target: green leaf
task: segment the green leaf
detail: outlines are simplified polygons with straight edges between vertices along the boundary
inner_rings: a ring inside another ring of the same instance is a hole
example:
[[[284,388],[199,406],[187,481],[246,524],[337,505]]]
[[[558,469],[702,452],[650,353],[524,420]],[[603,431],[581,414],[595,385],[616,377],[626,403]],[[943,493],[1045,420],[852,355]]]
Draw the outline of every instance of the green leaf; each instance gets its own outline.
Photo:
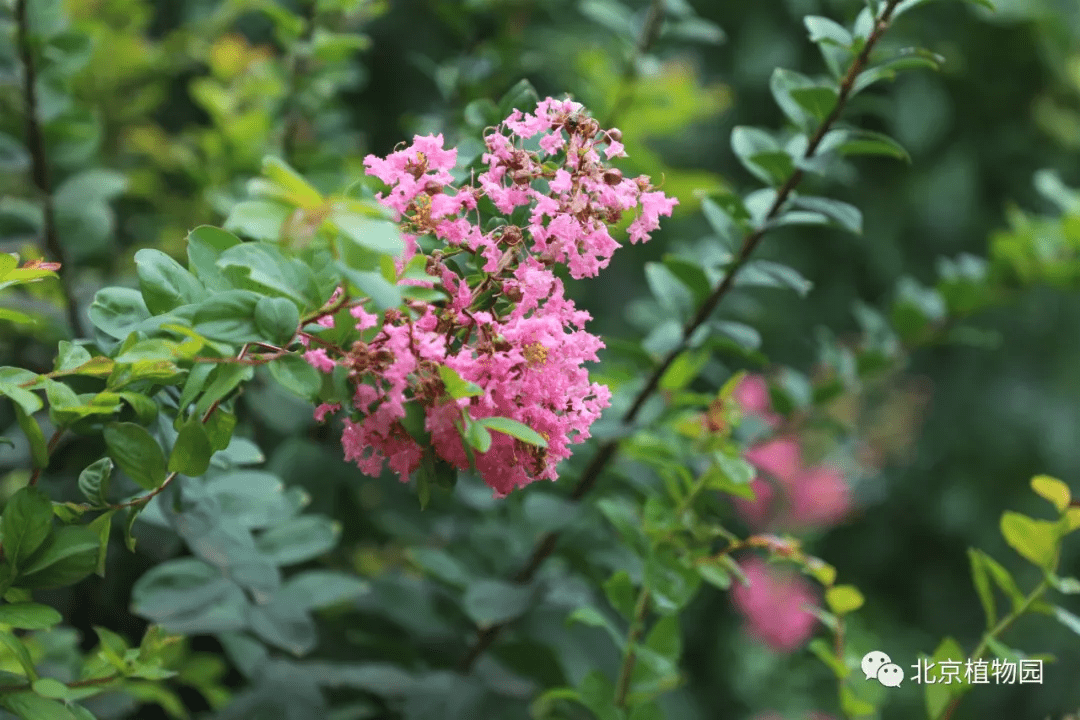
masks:
[[[739,222],[746,220],[749,216],[739,197],[733,195],[729,195],[725,197],[729,201],[726,208],[712,198],[703,198],[702,203],[702,211],[707,221],[722,243],[729,249],[737,246],[741,241],[744,231]]]
[[[203,424],[199,415],[195,414],[181,427],[174,444],[168,462],[168,472],[174,472],[193,477],[202,476],[209,468],[211,457],[214,451],[206,428]]]
[[[695,305],[693,292],[666,265],[656,262],[648,262],[645,266],[646,280],[653,295],[664,309],[670,314],[676,317],[685,319],[693,312]]]
[[[0,699],[2,705],[23,720],[80,720],[62,703],[54,699],[47,698],[32,692],[27,691],[11,694]]]
[[[35,469],[44,469],[48,467],[50,456],[48,445],[40,426],[35,418],[27,413],[19,403],[14,403],[13,405],[18,423],[29,443],[31,452],[31,458]]]
[[[477,422],[469,422],[466,435],[466,439],[472,448],[482,453],[487,452],[490,448],[492,441],[490,433],[484,426]]]
[[[1044,475],[1038,475],[1031,480],[1031,487],[1036,493],[1053,504],[1059,513],[1064,513],[1071,503],[1071,492],[1068,485],[1058,479]]]
[[[761,333],[755,328],[746,324],[727,320],[716,320],[709,324],[714,329],[743,349],[749,351],[755,351],[760,348],[762,341]]]
[[[837,129],[827,134],[819,146],[816,154],[820,155],[830,150],[834,150],[842,155],[872,155],[892,157],[910,163],[911,159],[907,151],[895,140],[889,136],[882,133],[864,130]]]
[[[349,267],[339,260],[335,265],[343,277],[364,296],[371,298],[377,307],[384,310],[398,307],[402,302],[401,290],[394,284],[388,281],[380,272],[360,271]]]
[[[107,559],[107,554],[111,532],[112,523],[111,522],[116,509],[104,513],[90,523],[87,527],[96,533],[99,540],[99,544],[96,569],[95,571],[98,576],[103,578],[105,575]]]
[[[628,8],[621,3],[608,0],[584,0],[579,5],[579,11],[594,23],[603,27],[610,31],[627,43],[634,43],[638,31],[634,16]]]
[[[31,558],[26,567],[15,583],[17,587],[40,589],[56,588],[74,584],[94,572],[98,564],[100,541],[98,534],[87,526],[61,526],[51,536],[44,546]]]
[[[360,246],[362,251],[373,251],[377,253],[396,257],[404,253],[404,246],[397,225],[392,222],[367,217],[350,211],[340,209],[334,211],[329,218],[342,234],[344,241]],[[341,254],[348,263],[349,252],[343,248]]]
[[[21,666],[26,676],[32,680],[37,678],[37,675],[34,664],[28,650],[21,640],[11,633],[5,630],[0,630],[0,644],[6,647],[15,658]]]
[[[96,293],[87,314],[94,325],[108,336],[121,340],[125,339],[137,325],[150,317],[150,313],[140,292],[134,289],[119,287],[106,287]]]
[[[154,566],[137,580],[132,590],[132,612],[155,622],[173,633],[205,633],[234,631],[246,628],[248,602],[242,588],[218,570],[193,556],[170,561]]]
[[[137,250],[135,257],[140,289],[146,306],[153,315],[163,314],[180,306],[198,302],[205,293],[205,288],[195,276],[164,252],[151,248]]]
[[[624,648],[626,640],[609,618],[595,608],[588,606],[584,606],[576,609],[567,617],[566,624],[580,623],[605,630],[617,648]]]
[[[143,424],[149,424],[157,417],[159,410],[157,403],[153,400],[145,395],[139,393],[129,392],[121,392],[117,394],[124,401],[135,411],[137,419]]]
[[[16,628],[30,630],[42,630],[50,628],[60,623],[64,617],[50,606],[30,602],[0,604],[0,624],[6,625]]]
[[[974,586],[985,613],[986,619],[986,625],[988,629],[992,628],[997,622],[996,606],[990,578],[987,567],[983,561],[984,554],[973,548],[969,548],[968,552]]]
[[[629,575],[625,570],[619,570],[603,583],[604,592],[612,606],[624,619],[629,620],[634,616],[637,592]]]
[[[839,658],[836,655],[827,641],[822,638],[815,638],[808,646],[810,650],[830,668],[835,676],[839,679],[843,679],[849,676],[851,672],[850,668]]]
[[[816,85],[816,86],[796,88],[791,89],[790,96],[803,110],[818,123],[825,121],[830,115],[836,106],[838,99],[838,91],[833,87],[825,85]]]
[[[770,89],[775,100],[787,117],[800,129],[808,132],[814,129],[816,125],[826,118],[836,104],[838,94],[835,88],[818,82],[800,73],[782,68],[776,68],[770,79]]]
[[[58,372],[64,372],[71,371],[83,365],[92,359],[91,353],[82,346],[68,341],[60,341],[58,345],[58,352],[54,364],[54,370]]]
[[[287,354],[268,363],[268,368],[273,379],[291,392],[304,399],[309,401],[313,400],[321,388],[322,382],[319,372],[299,355]]]
[[[262,241],[276,242],[281,240],[281,230],[293,210],[282,203],[259,200],[250,200],[237,203],[231,210],[223,225],[224,230],[236,233]]]
[[[324,570],[310,570],[298,574],[288,579],[275,596],[275,600],[296,606],[304,610],[320,609],[352,601],[371,592],[370,584],[352,575]]]
[[[780,145],[772,135],[759,128],[739,126],[733,129],[731,136],[731,145],[735,154],[747,170],[764,182],[774,187],[783,184],[794,171],[794,160]]]
[[[1053,610],[1054,616],[1058,621],[1070,630],[1080,636],[1080,617],[1058,606],[1054,606]]]
[[[735,281],[736,285],[772,287],[792,289],[802,297],[806,296],[813,287],[813,283],[803,276],[794,268],[774,262],[762,260],[755,260],[746,264],[739,273]]]
[[[1025,602],[1025,597],[1008,571],[989,555],[976,550],[981,554],[981,562],[997,585],[1010,599],[1014,610],[1018,610]]]
[[[216,368],[216,364],[206,363],[196,363],[192,368],[188,375],[184,384],[178,404],[178,412],[184,412],[203,389],[209,377]]]
[[[313,559],[322,555],[333,548],[337,544],[341,529],[337,523],[323,516],[317,515],[304,515],[275,526],[261,534],[256,540],[257,548],[277,565],[290,565]]]
[[[278,298],[262,297],[255,306],[254,318],[256,327],[261,335],[277,345],[285,346],[292,340],[299,328],[300,318],[299,310],[294,302],[285,298]]]
[[[26,369],[13,367],[1,367],[0,372],[0,394],[9,397],[14,403],[18,404],[27,415],[31,415],[42,409],[43,403],[40,397],[35,393],[20,386],[38,381],[40,376]]]
[[[838,585],[830,587],[826,591],[826,600],[832,612],[839,616],[845,615],[859,609],[864,603],[864,598],[862,594],[856,587],[849,585]]]
[[[727,570],[711,559],[696,562],[697,570],[703,579],[713,586],[725,591],[731,588],[731,577]]]
[[[842,712],[846,717],[853,718],[863,718],[874,715],[877,711],[875,705],[857,696],[852,688],[850,684],[842,684],[840,690],[840,704]]]
[[[534,596],[533,590],[526,586],[499,580],[481,579],[470,583],[465,592],[463,600],[463,608],[467,616],[481,628],[485,628],[511,620],[524,614],[532,604]]]
[[[203,225],[189,232],[187,239],[188,268],[196,275],[209,291],[216,292],[231,290],[232,286],[216,263],[221,253],[241,242],[236,236],[219,228]]]
[[[903,0],[897,4],[893,14],[894,18],[898,17],[904,13],[921,6],[936,0]],[[963,0],[973,5],[977,5],[992,11],[997,11],[994,3],[990,0]]]
[[[971,687],[961,676],[959,683],[955,681],[951,683],[936,682],[925,685],[925,698],[928,716],[932,720],[938,720],[954,697],[958,696]],[[931,659],[935,663],[943,661],[963,661],[966,656],[963,650],[957,642],[951,638],[945,637],[935,651]]]
[[[929,51],[919,48],[907,48],[900,51],[900,55],[879,65],[866,69],[858,75],[852,87],[851,95],[854,95],[877,82],[894,80],[899,71],[910,69],[925,69],[938,70],[944,61],[943,57]]]
[[[67,685],[53,678],[40,678],[32,683],[32,688],[35,693],[44,697],[57,700],[63,700],[75,698],[79,695],[79,691],[70,689]]]
[[[108,457],[104,457],[87,466],[80,474],[78,480],[78,486],[83,495],[92,505],[99,506],[106,505],[114,465],[112,459]]]
[[[646,646],[663,657],[674,662],[678,660],[682,653],[681,633],[678,615],[667,615],[658,619],[650,631],[645,642]]]
[[[133,423],[112,423],[104,429],[104,437],[109,455],[124,472],[141,487],[147,490],[157,489],[164,481],[166,476],[166,461],[160,445],[146,429]]]
[[[526,112],[535,107],[539,98],[536,90],[529,80],[521,79],[499,100],[499,118],[507,117],[515,108]]]
[[[810,40],[816,44],[829,43],[845,48],[850,48],[853,43],[853,38],[850,32],[840,24],[827,17],[809,15],[804,17],[803,21],[808,31]]]
[[[453,368],[445,365],[439,365],[438,368],[439,375],[448,394],[455,400],[470,397],[474,397],[483,395],[483,389],[474,383],[465,381]]]
[[[19,567],[44,544],[52,531],[53,509],[50,497],[37,487],[28,486],[20,489],[10,498],[4,508],[0,524],[2,531],[4,553],[9,562]]]
[[[1001,518],[1001,531],[1008,544],[1022,556],[1040,568],[1051,570],[1056,560],[1058,537],[1057,524],[1031,518],[1016,512],[1006,511]]]
[[[216,403],[222,400],[244,382],[250,381],[254,374],[254,368],[249,365],[227,363],[229,364],[219,364],[208,387],[196,404],[195,412],[201,417]]]
[[[311,651],[317,643],[317,631],[314,622],[309,613],[301,607],[278,601],[263,605],[254,605],[249,608],[248,619],[252,631],[260,638],[271,645],[299,657]]]
[[[255,309],[261,298],[257,293],[246,290],[231,290],[214,294],[201,303],[195,311],[193,318],[193,329],[200,335],[209,339],[238,344],[267,338],[263,338],[255,322]]]
[[[290,299],[297,305],[304,308],[318,303],[318,289],[312,269],[298,260],[294,260],[283,255],[276,245],[259,242],[248,242],[233,246],[221,253],[216,262],[230,280],[237,284],[246,282],[264,291]]]
[[[863,231],[863,220],[861,211],[853,205],[833,199],[821,197],[799,196],[792,201],[794,207],[819,213],[825,216],[837,226],[857,235],[861,235]]]
[[[582,703],[601,720],[621,720],[615,709],[615,687],[601,670],[591,670],[583,679],[578,688]]]
[[[134,536],[133,531],[134,524],[142,508],[136,505],[126,508],[125,513],[124,531],[125,537],[125,546],[129,552],[134,552],[137,542]]]
[[[276,157],[268,156],[263,159],[262,166],[262,173],[288,192],[292,201],[301,207],[307,208],[319,206],[323,201],[321,194],[312,186],[295,170],[284,161]]]
[[[704,301],[712,293],[712,286],[706,273],[699,263],[692,260],[669,254],[663,256],[663,263],[674,276],[691,291],[695,306]]]
[[[545,438],[535,431],[522,423],[509,418],[498,417],[479,418],[476,422],[491,430],[506,434],[526,443],[543,448],[547,448],[547,442]]]

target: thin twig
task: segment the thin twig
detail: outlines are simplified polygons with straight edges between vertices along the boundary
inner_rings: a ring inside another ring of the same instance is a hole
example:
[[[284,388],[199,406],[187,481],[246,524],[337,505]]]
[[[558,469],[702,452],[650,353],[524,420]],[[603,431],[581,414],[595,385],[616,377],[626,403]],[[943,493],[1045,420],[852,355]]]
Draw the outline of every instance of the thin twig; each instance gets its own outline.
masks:
[[[65,299],[67,316],[74,337],[82,337],[84,332],[77,302],[71,282],[71,269],[67,264],[57,228],[52,193],[52,187],[43,131],[38,116],[37,81],[33,50],[30,38],[27,0],[16,0],[14,10],[16,25],[17,43],[23,70],[23,93],[27,142],[32,161],[32,174],[34,183],[42,197],[44,243],[47,251],[61,266],[57,273]]]
[[[739,252],[721,281],[685,326],[678,346],[669,352],[650,376],[622,418],[623,426],[630,426],[656,390],[662,377],[678,356],[688,347],[690,339],[706,321],[734,286],[736,276],[748,262],[770,228],[769,221],[775,218],[790,195],[803,179],[803,172],[797,169],[778,190],[776,198],[760,226],[744,238]],[[901,0],[889,0],[875,24],[862,49],[853,61],[841,82],[835,106],[809,141],[804,157],[811,158],[827,133],[843,111],[851,94],[855,81],[866,65],[874,47],[889,25],[894,10]],[[617,452],[619,443],[616,439],[602,443],[570,495],[575,502],[585,496],[595,485],[604,470]],[[539,568],[555,549],[559,534],[554,532],[542,536],[525,567],[514,579],[520,583],[526,583],[532,580]],[[459,666],[467,673],[476,661],[498,636],[505,624],[500,624],[481,630]]]
[[[636,646],[644,630],[645,616],[648,610],[650,594],[647,586],[641,588],[636,604],[627,639],[627,643],[617,682],[615,694],[615,706],[619,708],[626,708],[627,698],[631,685],[632,674],[637,660]]]
[[[63,434],[63,429],[56,429],[47,444],[47,457],[51,456],[51,455]],[[28,485],[33,486],[37,483],[43,469],[42,467],[35,467],[28,482]]]
[[[119,674],[114,674],[104,677],[87,679],[69,682],[63,684],[72,689],[101,685],[105,685],[124,678]],[[10,685],[0,686],[0,694],[6,694],[31,690],[31,684],[25,684],[23,685]]]

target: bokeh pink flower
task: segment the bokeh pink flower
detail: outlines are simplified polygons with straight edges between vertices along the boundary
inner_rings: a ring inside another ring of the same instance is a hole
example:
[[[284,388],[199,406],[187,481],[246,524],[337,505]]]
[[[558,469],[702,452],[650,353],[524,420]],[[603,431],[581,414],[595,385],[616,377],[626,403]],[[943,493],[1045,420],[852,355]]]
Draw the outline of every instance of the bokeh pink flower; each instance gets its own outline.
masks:
[[[817,599],[812,585],[801,576],[754,556],[741,560],[740,565],[750,585],[734,584],[732,590],[732,600],[737,610],[743,616],[747,633],[778,652],[791,653],[804,645],[813,633],[817,619],[807,606],[817,606]]]
[[[758,472],[750,485],[756,496],[752,499],[733,498],[734,506],[744,521],[756,531],[800,531],[830,527],[842,521],[850,511],[852,505],[850,489],[838,467],[825,463],[811,465],[805,462],[802,447],[797,437],[780,430],[778,435],[766,438],[748,449],[744,456]],[[775,430],[781,427],[781,418],[772,408],[765,380],[760,376],[745,376],[733,395],[745,414],[759,419]]]

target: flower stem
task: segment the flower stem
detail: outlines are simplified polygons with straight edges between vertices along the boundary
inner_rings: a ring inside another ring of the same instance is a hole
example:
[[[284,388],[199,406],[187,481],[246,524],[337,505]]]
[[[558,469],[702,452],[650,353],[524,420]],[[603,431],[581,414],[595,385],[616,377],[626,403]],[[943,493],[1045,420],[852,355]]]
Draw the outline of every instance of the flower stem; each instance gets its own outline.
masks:
[[[638,596],[627,640],[626,647],[617,682],[615,694],[615,705],[619,708],[625,708],[628,694],[630,689],[632,673],[636,663],[637,656],[635,648],[644,630],[644,623],[650,597],[650,592],[647,586],[643,586]]]

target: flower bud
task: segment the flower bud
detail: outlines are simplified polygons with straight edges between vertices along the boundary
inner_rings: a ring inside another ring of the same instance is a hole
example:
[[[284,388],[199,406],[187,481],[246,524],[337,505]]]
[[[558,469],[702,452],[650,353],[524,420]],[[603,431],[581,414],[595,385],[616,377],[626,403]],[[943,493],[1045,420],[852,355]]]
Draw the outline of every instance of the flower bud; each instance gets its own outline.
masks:
[[[521,301],[523,297],[523,293],[520,287],[515,285],[511,286],[503,286],[503,294],[510,302],[517,303]]]
[[[523,235],[521,229],[517,226],[513,225],[509,225],[504,227],[500,236],[500,243],[509,247],[513,247],[521,243],[523,239]]]
[[[616,168],[612,168],[605,171],[602,176],[603,180],[607,185],[612,186],[618,185],[622,181],[623,176],[620,170]]]

